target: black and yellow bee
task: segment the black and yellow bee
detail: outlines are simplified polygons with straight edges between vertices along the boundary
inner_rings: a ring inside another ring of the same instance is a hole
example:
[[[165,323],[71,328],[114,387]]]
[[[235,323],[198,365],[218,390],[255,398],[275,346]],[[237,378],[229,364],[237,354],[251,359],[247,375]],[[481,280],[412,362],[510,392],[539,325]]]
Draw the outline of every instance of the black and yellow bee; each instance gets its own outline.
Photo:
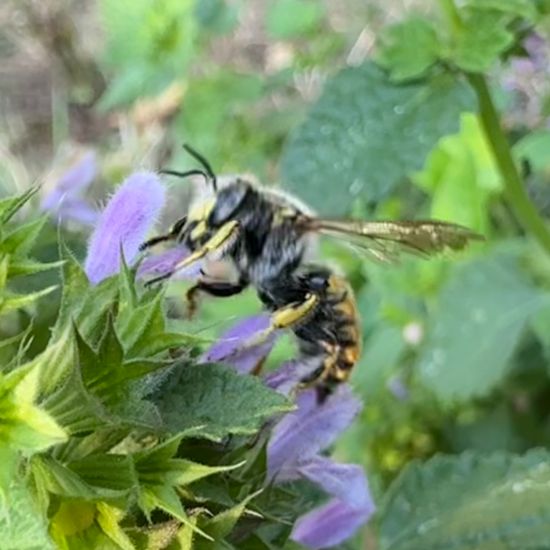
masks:
[[[342,221],[317,218],[308,207],[292,196],[273,189],[261,187],[241,177],[234,177],[221,188],[208,162],[187,145],[186,150],[200,162],[204,169],[185,172],[163,171],[165,173],[183,177],[200,173],[212,187],[213,197],[190,210],[189,214],[176,222],[168,234],[155,237],[142,245],[143,250],[160,242],[173,240],[184,244],[191,252],[173,271],[148,282],[153,283],[165,279],[199,261],[230,260],[238,276],[232,281],[211,280],[206,272],[186,294],[191,313],[195,310],[197,294],[203,292],[214,296],[227,297],[238,293],[251,284],[255,288],[261,301],[272,314],[271,327],[261,337],[274,330],[289,328],[296,335],[303,356],[313,361],[312,371],[302,381],[303,385],[315,385],[322,400],[337,384],[347,380],[361,353],[361,337],[359,319],[352,291],[345,278],[325,266],[313,263],[316,236],[320,234],[344,239],[378,260],[394,260],[402,251],[427,256],[448,248],[459,251],[470,241],[480,239],[479,235],[460,225],[438,221]]]

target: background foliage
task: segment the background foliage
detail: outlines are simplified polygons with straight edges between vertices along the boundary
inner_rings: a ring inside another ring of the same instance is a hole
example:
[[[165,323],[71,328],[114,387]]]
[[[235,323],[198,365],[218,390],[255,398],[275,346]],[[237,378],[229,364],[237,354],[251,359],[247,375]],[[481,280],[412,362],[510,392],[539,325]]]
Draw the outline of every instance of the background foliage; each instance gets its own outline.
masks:
[[[179,145],[187,140],[208,157],[218,173],[250,172],[267,185],[283,185],[324,215],[363,218],[439,218],[464,224],[485,235],[486,241],[457,256],[380,265],[364,260],[337,243],[322,243],[323,259],[340,264],[355,288],[363,325],[364,353],[351,381],[366,407],[336,448],[336,456],[365,466],[378,508],[377,516],[345,548],[414,549],[549,548],[550,342],[550,233],[548,226],[550,172],[548,2],[540,0],[409,2],[274,0],[250,3],[226,0],[120,0],[32,2],[24,0],[0,7],[0,18],[20,23],[0,26],[0,53],[3,63],[0,145],[0,478],[0,530],[5,548],[162,547],[176,529],[175,548],[208,547],[208,537],[225,540],[224,548],[299,548],[288,540],[289,525],[307,502],[317,499],[300,486],[258,495],[265,468],[262,441],[248,449],[241,442],[274,413],[289,410],[290,403],[255,380],[215,365],[192,368],[199,349],[237,319],[260,308],[253,293],[205,304],[195,324],[182,320],[182,282],[169,287],[166,300],[160,290],[136,293],[131,268],[92,287],[80,267],[90,227],[70,220],[59,224],[38,207],[64,172],[89,148],[97,153],[99,172],[85,199],[99,205],[122,178],[136,168],[192,167]],[[172,181],[170,205],[160,225],[168,225],[189,203],[189,186]],[[274,521],[241,544],[233,534],[238,520],[253,532],[254,511]],[[176,364],[190,364],[181,379],[157,378],[173,348],[180,349]],[[268,361],[272,368],[295,353],[292,338],[285,338]],[[219,384],[234,398],[211,402]],[[141,441],[149,433],[163,434],[164,442]],[[198,444],[192,428],[198,424],[207,443]],[[163,388],[161,400],[150,399],[151,388]],[[145,531],[146,519],[152,519],[159,529]]]

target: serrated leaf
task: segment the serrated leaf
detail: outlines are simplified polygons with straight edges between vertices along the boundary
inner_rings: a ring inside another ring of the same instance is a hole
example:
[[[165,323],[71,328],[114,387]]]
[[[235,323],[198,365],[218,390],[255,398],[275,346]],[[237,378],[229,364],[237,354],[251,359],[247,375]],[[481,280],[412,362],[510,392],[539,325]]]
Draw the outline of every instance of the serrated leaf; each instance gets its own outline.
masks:
[[[510,21],[510,16],[497,12],[478,9],[464,10],[464,23],[460,32],[456,35],[456,39],[449,52],[449,57],[460,69],[470,72],[485,72],[496,62],[500,54],[504,52],[514,42],[514,34],[507,27]]]
[[[125,348],[128,357],[150,357],[165,351],[171,347],[178,347],[196,342],[197,338],[187,334],[170,333],[166,331],[164,315],[162,309],[163,294],[158,292],[152,299],[145,301],[134,308],[128,307],[120,311],[116,321],[116,327]]]
[[[103,532],[123,550],[135,550],[135,547],[129,538],[119,524],[119,522],[124,518],[124,512],[119,509],[100,501],[97,506],[97,521]]]
[[[243,465],[239,464],[224,466],[210,466],[201,464],[181,458],[173,458],[183,436],[179,435],[149,450],[134,455],[135,465],[140,481],[149,484],[168,484],[172,486],[185,486],[204,478],[217,473],[233,470]]]
[[[0,424],[0,439],[8,446],[29,455],[46,449],[65,440],[67,436],[65,432],[46,411],[38,407],[35,403],[38,390],[40,372],[38,368],[26,366],[17,369],[7,374],[0,374],[0,404],[3,420]]]
[[[56,339],[71,322],[75,322],[81,334],[86,338],[93,342],[103,333],[106,320],[109,312],[117,301],[118,295],[118,280],[116,276],[105,279],[97,285],[91,286],[83,269],[71,253],[66,247],[62,247],[60,255],[65,262],[62,267],[63,290],[56,324],[52,332],[52,342]]]
[[[8,267],[8,277],[10,278],[18,276],[23,276],[37,273],[62,266],[64,261],[49,262],[45,263],[26,258],[11,258]]]
[[[85,482],[92,487],[101,490],[106,489],[112,491],[116,491],[119,496],[125,495],[138,488],[138,479],[131,456],[125,455],[119,455],[112,453],[107,454],[100,454],[90,455],[81,459],[69,462],[66,467],[76,474]]]
[[[236,505],[203,522],[199,521],[199,525],[203,526],[206,532],[216,540],[220,540],[229,535],[244,512],[249,502],[260,494],[263,491],[261,490],[249,495],[242,501]]]
[[[30,367],[37,365],[40,370],[40,391],[41,395],[46,395],[53,391],[58,385],[68,374],[76,358],[76,349],[72,329],[69,325],[60,335],[57,340],[49,344],[43,352],[27,363]]]
[[[32,187],[16,197],[11,197],[0,200],[0,228],[8,222],[30,199],[38,191],[38,187]]]
[[[248,435],[256,432],[267,418],[272,415],[292,410],[293,406],[281,395],[269,389],[256,377],[238,374],[230,367],[213,364],[180,367],[158,390],[155,399],[167,428],[174,433],[197,426],[202,426],[199,436],[215,440],[219,440],[230,433],[235,434]]]
[[[0,249],[3,253],[22,256],[28,253],[31,248],[34,244],[47,219],[46,215],[37,219],[18,226],[10,232],[4,235],[0,243]]]
[[[457,130],[460,112],[473,109],[473,96],[466,86],[449,76],[435,78],[425,83],[398,85],[390,83],[388,75],[370,62],[358,67],[345,69],[328,82],[321,97],[305,121],[297,130],[287,145],[282,161],[282,173],[285,185],[322,214],[343,215],[348,213],[354,201],[360,197],[371,204],[387,196],[403,177],[421,167],[427,154],[441,137]]]
[[[22,481],[16,479],[11,482],[7,501],[7,505],[0,500],[0,532],[2,536],[2,549],[7,550],[53,550],[54,546],[48,534],[46,519],[37,510],[30,493]]]
[[[78,352],[78,360],[83,382],[87,389],[101,401],[109,411],[115,414],[124,422],[149,428],[157,427],[156,412],[153,405],[143,400],[139,392],[133,390],[132,382],[141,377],[166,366],[165,363],[148,360],[125,360],[123,350],[113,325],[111,316],[107,322],[97,351],[90,347],[81,335],[76,331],[76,341]]]
[[[47,397],[42,404],[44,408],[66,431],[72,435],[89,432],[109,425],[113,426],[117,424],[119,420],[108,413],[106,408],[101,401],[87,390],[83,382],[79,368],[73,368],[71,372],[62,385]]]
[[[533,450],[522,456],[500,453],[486,455],[467,452],[459,456],[438,456],[423,464],[412,463],[391,486],[381,510],[381,550],[416,550],[420,548],[435,550],[487,550],[501,548],[516,550],[545,548],[550,538],[550,510],[548,506],[550,495],[550,455],[545,450]]]
[[[167,485],[151,485],[141,490],[139,504],[146,516],[150,516],[151,512],[157,508],[162,510],[180,521],[207,540],[214,540],[187,517],[178,495],[174,488]]]
[[[418,77],[422,75],[437,61],[441,48],[435,29],[429,20],[419,16],[414,16],[406,20],[384,29],[380,38],[381,46],[377,61],[390,72],[393,80],[398,81]]]
[[[9,312],[24,308],[32,304],[40,298],[52,292],[57,289],[57,284],[44,289],[26,294],[20,294],[5,292],[0,296],[0,314],[5,314]]]
[[[458,268],[441,292],[431,326],[417,366],[417,371],[423,383],[434,391],[440,399],[447,401],[462,400],[484,395],[494,387],[507,372],[509,361],[524,327],[533,314],[549,303],[550,297],[533,287],[520,271],[516,260],[509,255],[496,255],[473,261]]]

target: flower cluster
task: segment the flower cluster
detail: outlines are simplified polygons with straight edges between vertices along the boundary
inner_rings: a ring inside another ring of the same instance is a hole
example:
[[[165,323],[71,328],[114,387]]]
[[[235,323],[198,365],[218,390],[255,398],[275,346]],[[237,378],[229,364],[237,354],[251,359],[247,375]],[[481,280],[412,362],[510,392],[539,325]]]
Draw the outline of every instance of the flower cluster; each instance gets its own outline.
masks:
[[[267,483],[281,484],[301,479],[309,480],[323,490],[328,496],[327,502],[300,517],[294,527],[292,534],[294,540],[310,548],[326,548],[340,544],[355,533],[359,527],[367,522],[375,509],[364,470],[358,465],[337,463],[325,455],[326,451],[350,424],[361,409],[361,404],[348,386],[343,385],[320,404],[314,390],[301,391],[296,397],[296,410],[274,420],[267,450]],[[97,283],[119,270],[121,249],[129,263],[137,257],[139,245],[151,229],[163,205],[165,197],[164,188],[156,175],[151,173],[137,173],[127,178],[113,196],[100,217],[90,240],[85,269],[91,282]],[[265,313],[241,321],[229,330],[200,358],[200,362],[223,362],[245,376],[254,371],[270,352],[279,334],[275,332],[262,342],[255,337],[269,327],[270,317]],[[312,367],[305,361],[296,358],[263,378],[269,387],[290,396],[304,373]],[[141,262],[139,273],[143,276],[159,275],[171,269],[186,253],[182,248],[175,248]]]

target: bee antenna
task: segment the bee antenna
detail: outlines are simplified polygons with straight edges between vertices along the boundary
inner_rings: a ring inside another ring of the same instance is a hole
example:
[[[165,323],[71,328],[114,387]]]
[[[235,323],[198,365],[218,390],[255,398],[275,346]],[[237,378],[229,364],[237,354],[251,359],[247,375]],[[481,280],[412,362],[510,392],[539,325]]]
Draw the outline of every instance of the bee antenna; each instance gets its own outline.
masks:
[[[217,178],[212,169],[211,166],[204,156],[187,144],[183,144],[184,150],[201,164],[204,169],[204,172],[200,171],[206,178],[205,171],[208,176],[207,180],[209,179],[215,192],[217,192]]]
[[[173,170],[166,169],[164,170],[160,170],[159,173],[169,175],[175,176],[183,178],[193,175],[200,175],[205,178],[206,182],[211,182],[211,176],[202,170],[198,169],[193,169],[186,171],[182,172]]]

